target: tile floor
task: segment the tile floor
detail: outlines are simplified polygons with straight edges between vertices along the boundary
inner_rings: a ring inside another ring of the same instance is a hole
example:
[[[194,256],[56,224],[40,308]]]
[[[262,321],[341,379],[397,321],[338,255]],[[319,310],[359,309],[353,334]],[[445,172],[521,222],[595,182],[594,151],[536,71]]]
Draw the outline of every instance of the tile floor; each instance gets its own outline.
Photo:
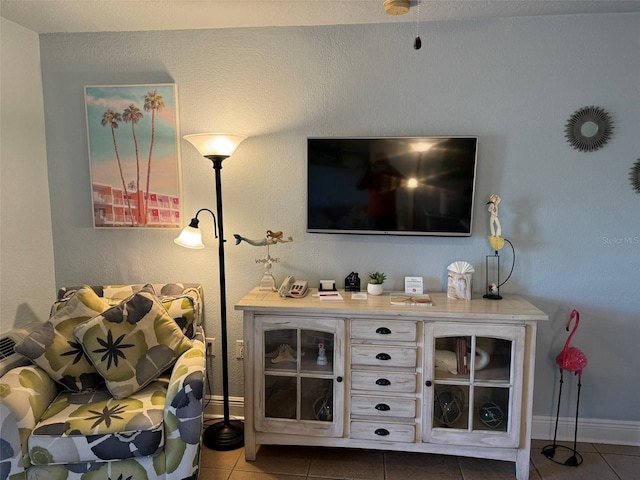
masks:
[[[226,452],[216,452],[203,446],[201,460],[200,480],[342,480],[346,479],[369,480],[411,480],[415,479],[452,480],[505,480],[514,478],[514,464],[510,462],[425,454],[311,447],[261,446],[255,462],[245,462],[243,449]],[[548,441],[534,440],[531,447],[530,480],[640,480],[640,447],[579,443],[577,448],[584,460],[579,467],[566,467],[552,462],[539,452]],[[560,458],[561,450],[555,455]]]

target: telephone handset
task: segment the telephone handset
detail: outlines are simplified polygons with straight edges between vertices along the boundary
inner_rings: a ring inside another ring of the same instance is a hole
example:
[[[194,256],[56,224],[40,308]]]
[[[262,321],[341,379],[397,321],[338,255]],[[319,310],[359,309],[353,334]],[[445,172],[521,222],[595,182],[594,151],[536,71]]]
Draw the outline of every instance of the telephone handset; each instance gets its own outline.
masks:
[[[307,294],[308,290],[308,282],[303,280],[298,281],[297,282],[293,276],[287,276],[282,283],[280,287],[278,292],[281,297],[285,297],[302,298]]]

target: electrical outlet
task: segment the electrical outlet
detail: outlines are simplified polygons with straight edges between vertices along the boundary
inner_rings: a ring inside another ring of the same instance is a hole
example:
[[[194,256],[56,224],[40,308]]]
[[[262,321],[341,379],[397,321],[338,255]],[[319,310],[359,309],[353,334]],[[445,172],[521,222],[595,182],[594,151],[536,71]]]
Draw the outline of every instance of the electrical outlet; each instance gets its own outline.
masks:
[[[215,338],[211,337],[207,337],[205,340],[206,350],[206,355],[209,356],[215,356]]]
[[[236,358],[239,359],[244,359],[244,341],[242,340],[237,340],[236,343]]]

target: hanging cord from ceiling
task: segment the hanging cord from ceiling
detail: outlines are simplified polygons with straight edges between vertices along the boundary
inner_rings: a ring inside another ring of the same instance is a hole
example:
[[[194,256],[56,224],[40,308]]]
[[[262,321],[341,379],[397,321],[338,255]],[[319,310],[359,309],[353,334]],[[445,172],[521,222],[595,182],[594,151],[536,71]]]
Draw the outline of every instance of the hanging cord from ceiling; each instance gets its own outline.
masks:
[[[414,45],[413,45],[415,50],[419,50],[422,46],[422,42],[419,33],[420,13],[420,9],[422,1],[423,0],[418,0],[417,2],[416,27],[416,36],[414,40]]]

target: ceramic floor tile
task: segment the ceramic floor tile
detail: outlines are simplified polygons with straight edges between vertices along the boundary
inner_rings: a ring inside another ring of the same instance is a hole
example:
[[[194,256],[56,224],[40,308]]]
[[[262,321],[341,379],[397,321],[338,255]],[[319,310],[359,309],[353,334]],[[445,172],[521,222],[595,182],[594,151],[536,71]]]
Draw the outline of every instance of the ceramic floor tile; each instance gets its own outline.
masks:
[[[321,477],[309,476],[305,478],[307,479],[305,480],[343,480],[345,479],[326,477]]]
[[[213,468],[201,467],[199,471],[199,480],[228,480],[233,470],[227,469],[221,469]]]
[[[536,469],[544,480],[574,480],[578,478],[581,480],[619,480],[619,478],[613,471],[601,455],[596,453],[582,453],[583,463],[576,467],[561,465],[554,462],[542,455],[531,458]]]
[[[384,480],[384,476],[383,453],[378,451],[345,449],[320,449],[314,452],[309,470],[309,477],[315,476],[324,478],[341,479]]]
[[[271,456],[278,456],[295,457],[309,458],[322,447],[295,446],[279,445],[261,445],[257,452],[258,456],[264,455]]]
[[[244,448],[228,451],[216,451],[203,446],[201,449],[201,458],[200,463],[201,467],[207,467],[232,470],[240,458],[244,458]]]
[[[529,480],[543,480],[542,478],[536,469],[535,466],[532,461],[530,461],[529,478]]]
[[[614,454],[629,455],[640,456],[640,446],[619,445],[599,444],[594,444],[594,446],[599,453],[604,454]]]
[[[603,458],[614,471],[619,476],[621,480],[640,480],[640,456],[634,455],[603,454]]]
[[[462,478],[456,457],[452,456],[437,455],[417,453],[395,452],[385,452],[384,456],[385,474],[385,480],[421,480],[425,478],[432,478],[440,480],[459,480]]]
[[[274,473],[256,472],[242,471],[238,471],[234,470],[228,480],[305,480],[307,476],[298,476]]]
[[[531,457],[541,452],[542,448],[553,443],[552,440],[531,440]],[[581,442],[577,442],[576,448],[579,453],[596,453],[597,451],[594,445],[590,443]],[[558,441],[557,444],[572,449],[573,447],[573,441]]]
[[[513,462],[491,460],[465,457],[458,457],[458,461],[463,480],[513,480],[515,476],[515,463]]]
[[[311,460],[310,456],[306,458],[292,456],[288,457],[281,455],[275,456],[271,456],[258,453],[255,461],[247,462],[243,457],[239,459],[235,467],[234,471],[240,471],[259,472],[298,475],[307,475]]]
[[[227,452],[218,452],[202,447],[200,480],[415,480],[430,478],[440,480],[513,480],[515,468],[514,463],[471,458],[402,452],[386,452],[367,450],[288,446],[260,446],[256,462],[245,462],[243,449]],[[584,458],[584,463],[576,468],[556,464],[540,453],[541,448],[552,442],[545,440],[532,440],[530,480],[634,480],[640,480],[640,447],[602,444],[578,443],[578,450]],[[567,450],[559,449],[556,455],[561,459],[571,454]],[[572,442],[558,442],[562,445],[572,448]]]
[[[261,445],[257,453],[256,460],[248,462],[245,459],[244,454],[240,457],[234,470],[271,473],[297,475],[306,475],[308,471],[311,458],[315,449],[310,447],[288,446],[279,446]]]

